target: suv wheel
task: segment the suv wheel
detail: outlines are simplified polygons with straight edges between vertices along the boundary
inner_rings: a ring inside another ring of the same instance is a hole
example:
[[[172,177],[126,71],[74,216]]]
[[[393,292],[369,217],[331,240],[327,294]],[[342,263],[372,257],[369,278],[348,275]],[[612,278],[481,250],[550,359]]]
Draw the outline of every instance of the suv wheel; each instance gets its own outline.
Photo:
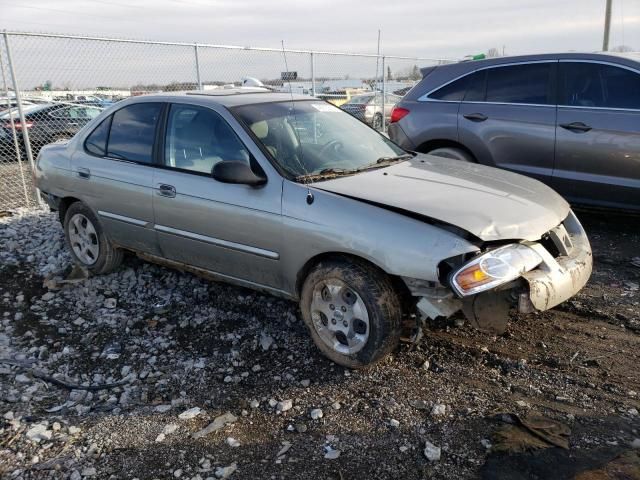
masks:
[[[64,225],[65,238],[67,246],[75,262],[95,274],[103,274],[111,272],[119,266],[123,258],[123,251],[114,247],[104,233],[102,227],[93,212],[82,202],[75,202],[69,206],[65,214]]]
[[[431,155],[438,156],[471,163],[476,163],[474,158],[470,154],[463,150],[459,148],[451,147],[442,147],[429,151],[428,154]]]
[[[316,345],[324,355],[336,363],[349,368],[359,368],[377,362],[390,352],[398,345],[401,331],[401,301],[388,276],[374,267],[362,262],[345,260],[324,261],[317,265],[307,277],[302,288],[301,303],[302,316]]]

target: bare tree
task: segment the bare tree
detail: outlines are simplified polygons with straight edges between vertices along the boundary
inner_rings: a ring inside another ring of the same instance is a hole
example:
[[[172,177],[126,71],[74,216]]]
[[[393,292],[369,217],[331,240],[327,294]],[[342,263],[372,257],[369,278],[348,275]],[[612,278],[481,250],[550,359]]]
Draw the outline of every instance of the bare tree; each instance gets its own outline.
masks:
[[[630,52],[634,51],[634,48],[630,47],[632,46],[624,45],[619,45],[614,47],[609,51],[616,52]]]
[[[486,54],[486,57],[490,58],[499,57],[501,56],[500,50],[494,47],[488,50]]]

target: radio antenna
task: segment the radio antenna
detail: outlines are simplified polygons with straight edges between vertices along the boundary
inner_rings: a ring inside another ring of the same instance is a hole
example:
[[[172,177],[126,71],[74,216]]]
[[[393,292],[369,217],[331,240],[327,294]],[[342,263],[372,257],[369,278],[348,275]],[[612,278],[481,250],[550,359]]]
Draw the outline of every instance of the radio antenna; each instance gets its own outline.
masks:
[[[301,142],[298,130],[298,123],[294,98],[291,83],[291,76],[288,67],[285,48],[284,44],[284,40],[281,39],[282,51],[285,67],[285,77],[288,83],[291,105],[291,109],[293,114],[294,124],[294,134],[298,142],[299,148],[299,155],[295,154],[296,159],[301,168],[304,173],[304,182],[303,182],[307,189],[307,195],[306,200],[309,205],[313,204],[314,198],[313,194],[311,191],[308,183],[309,179],[309,174],[303,160],[303,155],[302,142]]]

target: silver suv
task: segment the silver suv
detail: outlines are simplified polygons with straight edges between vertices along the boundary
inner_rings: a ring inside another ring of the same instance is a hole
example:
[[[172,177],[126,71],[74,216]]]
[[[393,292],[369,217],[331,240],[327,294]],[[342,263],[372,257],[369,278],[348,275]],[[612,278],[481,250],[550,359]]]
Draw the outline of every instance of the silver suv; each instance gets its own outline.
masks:
[[[588,238],[565,200],[537,181],[511,173],[475,165],[453,167],[448,159],[407,153],[382,135],[333,105],[306,97],[239,89],[199,93],[152,95],[124,100],[104,111],[67,143],[43,147],[37,162],[36,182],[63,224],[68,247],[75,261],[95,275],[115,270],[128,250],[147,260],[299,301],[303,318],[317,346],[328,358],[348,367],[360,367],[380,359],[397,345],[407,320],[420,321],[462,313],[477,327],[499,332],[504,330],[511,305],[523,311],[547,310],[578,292],[590,277],[592,262]]]
[[[640,62],[618,56],[574,53],[510,57],[445,65],[423,69],[423,80],[406,95],[393,112],[389,132],[390,137],[405,149],[503,168],[530,176],[548,184],[571,202],[601,207],[640,210]]]

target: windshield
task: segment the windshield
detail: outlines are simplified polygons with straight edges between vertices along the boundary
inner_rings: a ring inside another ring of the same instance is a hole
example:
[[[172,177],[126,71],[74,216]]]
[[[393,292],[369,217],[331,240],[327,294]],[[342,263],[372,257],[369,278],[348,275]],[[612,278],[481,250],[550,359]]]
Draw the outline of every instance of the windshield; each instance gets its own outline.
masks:
[[[246,105],[232,109],[251,130],[281,168],[300,181],[314,177],[344,175],[356,173],[365,169],[381,167],[393,162],[411,158],[409,154],[389,140],[349,114],[328,103],[316,100],[310,101],[280,102]]]
[[[42,109],[47,108],[52,105],[46,104],[30,104],[28,105],[23,105],[23,113],[26,114],[35,112]],[[2,111],[2,114],[0,114],[0,118],[5,119],[9,119],[10,113],[13,118],[17,118],[19,114],[19,110],[18,110],[17,106],[10,109],[6,109]]]

